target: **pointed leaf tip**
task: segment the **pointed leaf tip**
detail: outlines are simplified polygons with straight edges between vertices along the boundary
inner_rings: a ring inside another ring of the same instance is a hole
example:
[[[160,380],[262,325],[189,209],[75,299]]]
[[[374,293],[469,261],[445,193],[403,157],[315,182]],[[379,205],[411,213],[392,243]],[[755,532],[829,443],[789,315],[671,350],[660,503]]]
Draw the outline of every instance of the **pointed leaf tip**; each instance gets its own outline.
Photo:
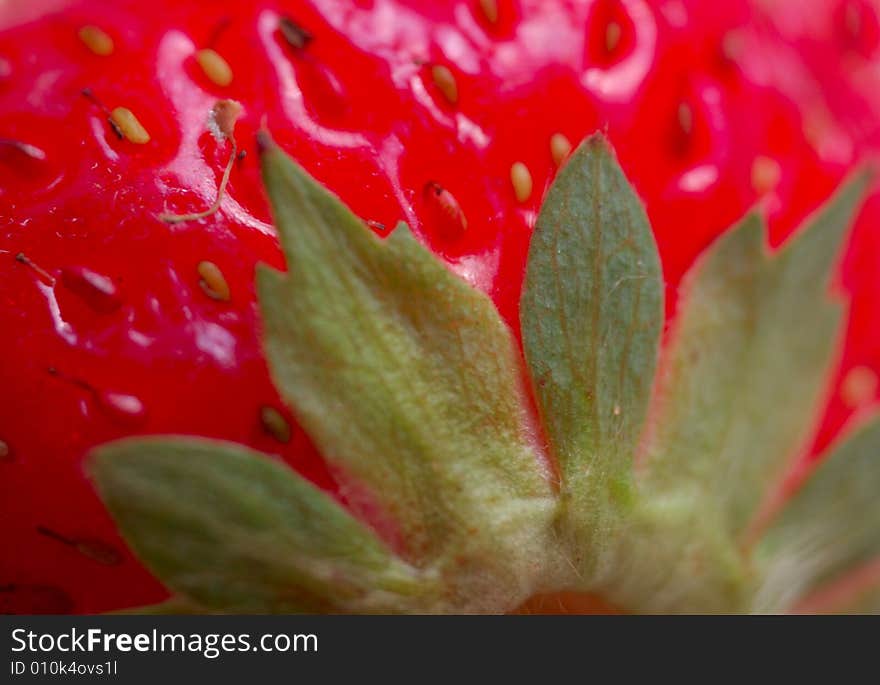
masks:
[[[658,393],[652,438],[646,449],[646,490],[659,497],[661,492],[687,491],[702,493],[695,505],[720,518],[728,534],[738,535],[747,527],[765,493],[776,483],[789,460],[808,438],[832,359],[842,313],[841,305],[829,297],[828,287],[833,268],[870,176],[863,171],[855,174],[776,252],[769,250],[765,217],[752,212],[702,254],[685,278],[677,317],[665,356],[664,376]]]
[[[663,316],[663,292],[659,259],[653,234],[643,207],[619,165],[607,139],[597,133],[582,142],[556,176],[542,205],[530,246],[520,312],[525,353],[540,413],[563,476],[563,494],[572,502],[566,512],[580,539],[596,546],[609,545],[608,527],[618,516],[618,509],[631,498],[617,496],[628,488],[634,451],[644,420],[655,367]],[[600,549],[578,552],[594,564],[603,556]]]
[[[548,480],[531,441],[515,341],[490,299],[454,274],[401,224],[382,241],[338,199],[278,148],[263,158],[264,177],[289,271],[285,274],[260,269],[258,291],[264,327],[264,343],[274,381],[301,424],[335,468],[344,488],[368,492],[372,505],[399,525],[411,555],[421,565],[445,569],[450,583],[478,583],[484,589],[454,590],[473,606],[503,609],[530,581],[517,576],[533,574],[538,543],[555,503]],[[460,578],[473,559],[478,559],[467,578]]]
[[[275,145],[270,133],[265,129],[259,129],[255,136],[257,151],[261,155],[268,150],[274,147]]]

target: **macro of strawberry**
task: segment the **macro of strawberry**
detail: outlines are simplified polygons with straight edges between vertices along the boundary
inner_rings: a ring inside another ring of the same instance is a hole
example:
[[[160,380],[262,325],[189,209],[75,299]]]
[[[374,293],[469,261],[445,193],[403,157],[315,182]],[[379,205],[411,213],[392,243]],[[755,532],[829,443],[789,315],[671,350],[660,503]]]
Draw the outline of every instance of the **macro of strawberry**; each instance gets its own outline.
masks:
[[[855,167],[880,149],[880,91],[875,84],[880,48],[879,9],[866,0],[816,0],[805,13],[802,2],[462,0],[448,3],[413,0],[202,2],[20,2],[0,4],[0,531],[0,612],[101,612],[161,602],[169,592],[130,552],[82,468],[89,449],[131,435],[178,434],[223,439],[282,456],[290,466],[328,492],[336,491],[331,471],[278,396],[264,359],[253,274],[258,263],[285,267],[260,175],[255,133],[265,126],[279,146],[383,236],[400,221],[474,287],[488,294],[515,333],[529,239],[546,190],[570,148],[595,131],[605,131],[650,217],[662,264],[668,320],[675,315],[678,284],[699,253],[757,203],[767,211],[772,246],[779,246]],[[874,196],[862,208],[834,282],[851,298],[839,361],[807,460],[831,442],[850,418],[875,400],[880,362],[880,232],[880,198]],[[235,127],[236,155],[205,126],[208,115],[220,99],[235,99],[244,109]],[[175,222],[166,216],[201,212],[211,206],[230,158],[230,175],[217,212],[196,220]],[[108,121],[110,110],[129,109],[149,137],[146,141]]]

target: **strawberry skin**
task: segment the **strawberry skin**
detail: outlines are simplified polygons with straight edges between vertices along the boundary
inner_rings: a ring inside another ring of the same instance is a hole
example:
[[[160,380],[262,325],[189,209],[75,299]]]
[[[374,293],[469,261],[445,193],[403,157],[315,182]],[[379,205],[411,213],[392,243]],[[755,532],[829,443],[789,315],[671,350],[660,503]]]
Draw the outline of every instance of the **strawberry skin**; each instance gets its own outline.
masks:
[[[91,447],[131,434],[179,433],[226,439],[276,454],[320,486],[332,491],[332,478],[305,434],[294,426],[286,443],[260,421],[267,406],[291,421],[270,381],[261,347],[254,289],[255,264],[283,267],[255,159],[254,134],[264,118],[279,144],[380,233],[405,219],[421,239],[492,299],[514,330],[529,236],[544,190],[556,171],[549,140],[557,132],[573,143],[604,127],[648,210],[659,246],[672,314],[677,283],[694,258],[710,241],[760,199],[768,204],[773,245],[778,245],[823,200],[858,159],[876,150],[879,101],[866,76],[877,51],[877,16],[868,2],[816,2],[815,25],[797,22],[799,3],[783,2],[768,15],[745,3],[648,3],[637,0],[579,3],[498,0],[498,21],[490,21],[478,2],[164,2],[153,11],[138,2],[47,3],[45,13],[8,6],[0,10],[0,189],[0,437],[9,452],[0,461],[0,518],[5,536],[0,558],[0,612],[96,612],[147,604],[164,599],[165,589],[130,555],[82,472],[82,457]],[[872,317],[878,298],[876,199],[863,212],[841,274],[853,299],[839,377],[817,443],[826,444],[854,410],[874,396],[869,372],[861,394],[844,392],[849,370],[880,365],[880,326]],[[240,101],[246,110],[234,133],[245,156],[235,162],[219,212],[204,220],[169,225],[157,214],[198,212],[212,204],[230,150],[207,131],[206,117],[221,97]],[[151,138],[144,146],[117,138],[103,109],[131,109]],[[193,57],[202,48],[212,48],[228,62],[234,78],[226,87],[212,82]],[[217,265],[230,292],[228,302],[208,297],[199,284],[204,260]],[[77,34],[83,26],[97,26],[114,41],[111,55],[95,55]],[[290,17],[312,37],[298,48],[278,33],[281,18]],[[515,161],[528,168],[533,189],[520,201],[510,179]],[[456,86],[453,98],[433,66],[444,65]]]

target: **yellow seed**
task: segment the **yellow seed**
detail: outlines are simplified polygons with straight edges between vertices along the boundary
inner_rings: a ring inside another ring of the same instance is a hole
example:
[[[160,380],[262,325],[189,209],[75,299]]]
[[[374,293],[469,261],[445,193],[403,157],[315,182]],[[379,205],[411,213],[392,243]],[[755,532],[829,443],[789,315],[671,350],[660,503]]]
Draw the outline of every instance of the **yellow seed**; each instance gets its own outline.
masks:
[[[693,112],[690,106],[686,103],[679,104],[677,115],[681,129],[686,135],[690,134],[693,128]]]
[[[10,449],[7,443],[1,440],[0,441],[0,460],[6,460],[10,455]]]
[[[228,301],[230,298],[230,290],[227,282],[220,269],[215,263],[208,261],[201,261],[198,265],[197,269],[198,273],[201,278],[200,285],[205,294],[214,299],[221,301]]]
[[[736,61],[744,53],[744,39],[740,32],[736,30],[730,30],[723,36],[721,44],[721,50],[724,57],[730,61]]]
[[[434,83],[448,101],[452,104],[457,103],[458,97],[458,92],[455,78],[451,71],[445,65],[434,65],[431,70],[432,76]]]
[[[150,141],[150,135],[135,116],[129,109],[122,107],[117,107],[111,113],[110,118],[125,138],[129,141],[136,144],[145,144]]]
[[[117,548],[110,544],[101,540],[85,538],[77,540],[70,540],[75,550],[81,554],[90,559],[106,566],[116,566],[123,562],[123,556]]]
[[[841,397],[847,406],[854,408],[864,405],[875,398],[880,381],[875,371],[866,366],[855,366],[845,376],[841,386]]]
[[[280,442],[287,443],[291,440],[291,427],[279,411],[272,407],[264,405],[261,409],[261,421],[263,426],[267,433]]]
[[[531,175],[526,165],[521,162],[516,162],[511,166],[510,177],[516,197],[519,202],[525,202],[531,195],[533,187],[533,183]]]
[[[853,38],[857,38],[861,35],[862,27],[862,18],[858,6],[853,2],[848,2],[844,10],[844,24],[846,29]]]
[[[110,56],[114,51],[114,43],[111,37],[101,29],[93,25],[86,25],[79,29],[78,36],[85,46],[95,54],[101,56]]]
[[[497,0],[479,0],[479,4],[483,14],[489,23],[493,24],[497,23],[499,14]]]
[[[550,151],[555,164],[558,166],[565,160],[571,151],[572,147],[571,143],[567,137],[561,133],[554,133],[550,139]]]
[[[196,60],[208,78],[215,84],[222,87],[230,85],[233,79],[233,72],[227,61],[218,53],[214,50],[209,48],[199,50],[195,56]]]
[[[622,34],[622,27],[616,22],[612,21],[608,25],[606,29],[605,39],[607,52],[613,52],[618,45]]]
[[[782,171],[779,162],[769,157],[763,156],[757,156],[753,162],[751,170],[751,182],[754,190],[760,195],[770,192],[778,185]]]

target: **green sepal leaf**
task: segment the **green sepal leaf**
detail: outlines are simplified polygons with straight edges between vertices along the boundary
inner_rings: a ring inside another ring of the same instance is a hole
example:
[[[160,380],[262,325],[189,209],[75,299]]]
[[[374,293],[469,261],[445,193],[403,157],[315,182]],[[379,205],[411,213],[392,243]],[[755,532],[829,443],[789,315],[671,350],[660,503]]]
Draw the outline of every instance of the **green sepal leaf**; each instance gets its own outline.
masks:
[[[821,591],[823,585],[836,582],[844,575],[880,558],[880,428],[880,420],[875,420],[855,430],[822,459],[801,489],[791,498],[757,545],[754,556],[763,580],[756,599],[756,609],[760,611],[792,610],[807,595]],[[865,595],[860,606],[864,608],[873,606],[869,600],[880,597],[876,590]]]
[[[643,207],[619,166],[606,140],[598,134],[585,141],[573,154],[552,184],[539,215],[530,248],[521,304],[523,344],[540,413],[562,476],[562,492],[566,519],[587,552],[576,550],[577,562],[593,563],[604,554],[600,548],[611,542],[610,527],[631,504],[631,474],[633,457],[648,406],[663,319],[661,270],[654,238]]]
[[[646,448],[647,473],[643,490],[661,496],[693,496],[693,508],[719,520],[721,527],[734,537],[746,528],[768,490],[778,481],[786,465],[807,440],[816,417],[836,345],[843,307],[829,296],[830,272],[868,181],[863,173],[850,182],[776,254],[768,254],[765,221],[753,213],[708,249],[688,275],[671,339],[663,364],[664,373],[652,417],[651,439]]]
[[[275,382],[297,418],[335,469],[355,511],[362,492],[400,527],[412,563],[439,569],[453,587],[450,604],[464,610],[499,610],[524,597],[537,570],[552,557],[542,547],[556,502],[529,423],[516,344],[490,299],[452,273],[401,224],[383,241],[370,231],[349,210],[270,141],[263,140],[263,174],[288,266],[287,275],[263,267],[258,274],[258,291],[265,331],[266,351]]]
[[[541,420],[561,477],[561,497],[556,496],[520,382],[524,376],[513,335],[486,296],[462,281],[401,225],[382,241],[265,137],[261,140],[263,171],[289,272],[259,269],[258,287],[267,357],[277,387],[333,469],[353,514],[280,463],[240,446],[198,439],[137,439],[100,448],[90,464],[98,489],[135,552],[178,596],[149,612],[497,612],[510,610],[535,592],[594,591],[616,605],[640,612],[725,612],[794,610],[857,567],[877,558],[880,517],[872,500],[880,470],[873,468],[880,430],[874,423],[843,444],[770,528],[751,557],[740,538],[763,496],[807,438],[833,355],[842,307],[828,296],[830,270],[865,183],[864,175],[849,184],[781,252],[767,254],[764,222],[753,214],[714,244],[689,274],[659,384],[652,387],[662,318],[662,284],[655,244],[642,208],[601,135],[580,146],[551,187],[532,240],[521,306],[524,349]],[[847,608],[873,606],[880,593],[868,586]],[[358,516],[395,539],[394,554]],[[638,451],[643,468],[635,479],[632,463]]]
[[[421,573],[394,557],[373,533],[330,498],[285,465],[239,445],[201,439],[138,438],[108,444],[92,453],[90,472],[100,494],[133,550],[172,590],[210,610],[246,613],[355,612],[416,610],[424,596],[430,594],[430,583]]]

